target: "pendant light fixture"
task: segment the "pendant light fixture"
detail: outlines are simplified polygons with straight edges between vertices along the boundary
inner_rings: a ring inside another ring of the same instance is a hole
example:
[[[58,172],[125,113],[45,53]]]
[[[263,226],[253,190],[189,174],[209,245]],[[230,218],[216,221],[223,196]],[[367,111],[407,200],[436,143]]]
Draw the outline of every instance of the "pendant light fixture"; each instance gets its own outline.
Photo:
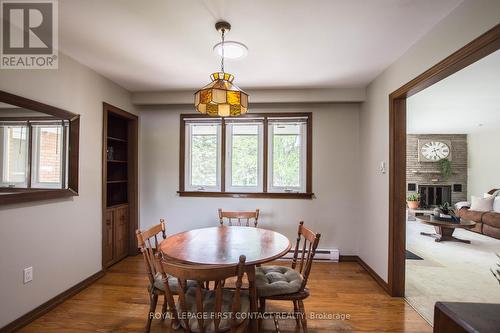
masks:
[[[195,107],[200,113],[212,116],[218,116],[222,117],[233,116],[238,116],[247,112],[248,108],[248,94],[232,83],[234,79],[234,76],[224,71],[224,45],[225,33],[230,30],[231,26],[228,22],[220,21],[215,24],[215,29],[221,33],[221,71],[210,75],[212,82],[202,88],[195,93]]]

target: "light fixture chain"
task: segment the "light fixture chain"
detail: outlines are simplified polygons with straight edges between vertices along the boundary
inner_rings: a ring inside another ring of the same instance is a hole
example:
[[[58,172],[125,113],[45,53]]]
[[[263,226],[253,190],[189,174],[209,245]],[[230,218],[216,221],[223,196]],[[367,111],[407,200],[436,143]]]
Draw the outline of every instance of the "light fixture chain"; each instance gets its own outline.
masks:
[[[224,47],[225,33],[225,29],[221,29],[222,33],[222,41],[221,48],[222,46],[221,59],[221,70],[223,74],[224,72]]]

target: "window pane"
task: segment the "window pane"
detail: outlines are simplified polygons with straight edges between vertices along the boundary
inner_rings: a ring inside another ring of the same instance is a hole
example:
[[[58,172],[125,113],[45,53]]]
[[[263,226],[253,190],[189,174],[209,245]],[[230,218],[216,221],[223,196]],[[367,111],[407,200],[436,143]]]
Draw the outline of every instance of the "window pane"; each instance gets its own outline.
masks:
[[[28,146],[27,135],[27,126],[6,126],[1,128],[3,145],[2,146],[3,153],[1,157],[3,162],[0,165],[3,169],[2,176],[2,183],[5,185],[26,185],[27,155]]]
[[[259,147],[259,125],[241,124],[232,124],[231,170],[231,186],[250,187],[255,187],[258,185]]]
[[[273,149],[272,153],[273,173],[272,178],[273,182],[272,186],[277,187],[301,187],[301,145],[302,141],[301,134],[301,124],[273,124]]]
[[[42,187],[48,186],[53,187],[61,187],[62,169],[61,170],[63,154],[62,149],[63,127],[56,125],[44,125],[42,126],[33,126],[34,132],[36,136],[34,147],[35,175],[33,186]]]
[[[217,186],[218,140],[218,125],[210,124],[204,124],[200,125],[191,125],[191,186]]]

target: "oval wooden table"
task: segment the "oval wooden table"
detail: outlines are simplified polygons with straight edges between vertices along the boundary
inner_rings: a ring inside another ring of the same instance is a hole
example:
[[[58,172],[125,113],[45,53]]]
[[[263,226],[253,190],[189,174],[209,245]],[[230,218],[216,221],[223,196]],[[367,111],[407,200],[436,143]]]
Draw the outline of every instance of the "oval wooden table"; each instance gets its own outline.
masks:
[[[422,232],[419,234],[435,238],[435,242],[448,241],[455,241],[470,244],[470,240],[459,239],[452,236],[456,228],[470,229],[474,227],[476,223],[472,221],[461,219],[459,223],[454,223],[435,219],[432,215],[422,215],[415,218],[422,223],[434,226],[436,233],[432,233]]]
[[[280,258],[290,250],[290,241],[283,235],[274,231],[260,228],[239,226],[219,226],[192,230],[173,235],[162,241],[160,245],[160,250],[167,259],[187,263],[207,265],[220,265],[237,264],[241,254],[246,255],[246,269],[249,282],[249,289],[252,294],[250,305],[252,314],[257,312],[255,281],[255,265],[265,263]],[[252,331],[257,332],[257,325],[253,319],[251,323]]]

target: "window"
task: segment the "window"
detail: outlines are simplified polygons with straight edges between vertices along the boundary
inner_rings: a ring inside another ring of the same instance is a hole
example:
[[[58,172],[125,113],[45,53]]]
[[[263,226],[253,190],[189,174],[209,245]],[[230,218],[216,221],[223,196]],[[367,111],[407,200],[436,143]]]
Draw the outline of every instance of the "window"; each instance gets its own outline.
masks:
[[[294,120],[290,121],[285,121],[278,119],[274,119],[269,121],[269,174],[269,188],[270,192],[305,192],[306,166],[306,123]]]
[[[181,173],[179,194],[185,196],[222,196],[245,197],[291,197],[312,198],[311,181],[311,144],[312,117],[310,113],[277,114],[249,114],[236,118],[208,118],[202,115],[181,115]]]
[[[32,188],[61,188],[64,174],[62,171],[63,167],[63,133],[64,127],[60,125],[33,125],[32,134],[33,132],[32,165]]]
[[[221,138],[221,122],[203,122],[199,123],[191,122],[186,125],[186,137],[187,148],[186,163],[188,167],[186,171],[186,189],[190,191],[220,191],[220,174]]]
[[[68,144],[68,121],[48,122],[41,122],[21,121],[19,122],[8,122],[0,123],[0,151],[1,187],[22,188],[41,188],[46,189],[65,187],[67,171],[65,167],[66,151]]]
[[[263,123],[253,122],[255,123],[239,122],[231,122],[226,125],[226,186],[227,192],[262,192],[263,188]]]
[[[0,165],[3,168],[2,173],[1,186],[21,187],[26,187],[27,181],[28,153],[28,146],[27,133],[28,127],[22,125],[7,124],[0,126],[0,139],[2,142],[1,153],[2,162]]]

